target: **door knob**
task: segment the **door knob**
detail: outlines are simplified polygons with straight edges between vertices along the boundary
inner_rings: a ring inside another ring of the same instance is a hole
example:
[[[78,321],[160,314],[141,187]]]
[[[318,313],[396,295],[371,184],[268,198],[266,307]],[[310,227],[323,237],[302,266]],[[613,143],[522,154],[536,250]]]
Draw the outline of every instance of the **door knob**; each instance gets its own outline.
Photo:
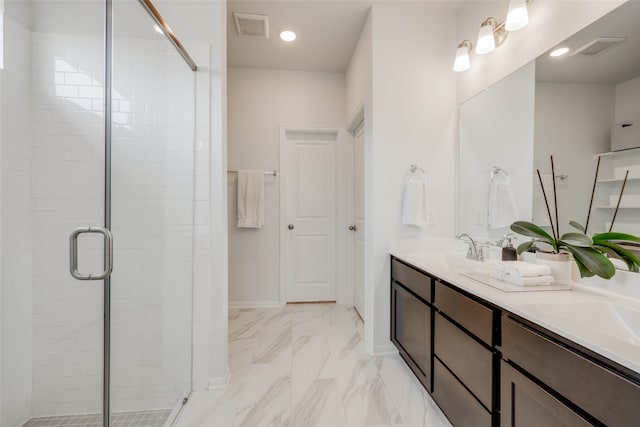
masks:
[[[349,225],[349,230],[352,231],[356,231],[357,229],[356,225],[351,225],[350,227]]]
[[[289,224],[288,227],[289,230],[293,230],[294,229],[294,225],[293,224]]]

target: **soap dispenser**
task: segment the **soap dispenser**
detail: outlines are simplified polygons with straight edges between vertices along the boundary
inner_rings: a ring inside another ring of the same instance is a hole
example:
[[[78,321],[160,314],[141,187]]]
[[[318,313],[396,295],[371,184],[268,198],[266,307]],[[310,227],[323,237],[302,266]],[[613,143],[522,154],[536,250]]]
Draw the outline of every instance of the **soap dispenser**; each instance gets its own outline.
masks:
[[[515,247],[513,247],[512,243],[511,238],[507,238],[507,244],[506,246],[502,248],[502,261],[516,261],[518,257],[517,251]]]

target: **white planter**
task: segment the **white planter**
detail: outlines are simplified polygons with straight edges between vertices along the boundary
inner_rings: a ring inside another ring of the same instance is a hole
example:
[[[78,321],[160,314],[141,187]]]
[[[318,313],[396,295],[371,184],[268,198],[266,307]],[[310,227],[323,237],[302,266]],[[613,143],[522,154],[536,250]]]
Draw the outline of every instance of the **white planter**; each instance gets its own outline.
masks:
[[[562,253],[558,254],[540,251],[536,252],[536,261],[538,264],[547,265],[551,268],[552,275],[554,278],[554,283],[559,284],[572,284],[572,267],[573,263],[570,254],[566,253]]]

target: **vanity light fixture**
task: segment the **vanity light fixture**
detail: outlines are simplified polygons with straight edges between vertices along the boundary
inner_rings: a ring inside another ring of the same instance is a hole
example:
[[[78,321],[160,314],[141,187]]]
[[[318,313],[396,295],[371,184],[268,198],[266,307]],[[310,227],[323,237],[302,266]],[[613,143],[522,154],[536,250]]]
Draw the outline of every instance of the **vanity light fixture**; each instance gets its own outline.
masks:
[[[529,19],[528,20],[527,0],[510,0],[505,26],[506,31],[512,32],[513,31],[517,31],[525,27],[528,23]]]
[[[478,35],[475,52],[478,54],[487,54],[493,51],[495,47],[501,45],[506,38],[507,34],[505,30],[504,22],[498,25],[496,18],[491,17],[482,22]]]
[[[294,41],[296,39],[296,35],[293,31],[287,30],[285,30],[280,32],[280,37],[283,41],[290,42]]]
[[[453,69],[456,72],[462,72],[468,70],[470,66],[469,52],[474,48],[472,44],[469,40],[465,40],[459,44],[456,53]]]
[[[567,47],[558,47],[550,52],[549,55],[549,56],[554,57],[559,57],[564,55],[568,53],[570,49]]]

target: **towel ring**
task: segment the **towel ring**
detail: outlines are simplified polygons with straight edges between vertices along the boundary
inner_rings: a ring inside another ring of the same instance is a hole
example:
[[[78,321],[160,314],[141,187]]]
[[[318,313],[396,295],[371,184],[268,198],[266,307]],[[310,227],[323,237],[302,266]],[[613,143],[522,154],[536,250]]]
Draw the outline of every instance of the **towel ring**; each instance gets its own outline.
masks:
[[[501,172],[505,174],[508,178],[509,176],[509,175],[507,171],[500,167],[496,166],[495,166],[491,168],[490,179],[492,179],[496,176],[495,175]]]
[[[426,179],[426,175],[425,170],[414,164],[413,163],[410,167],[410,169],[407,173],[407,176],[409,173],[413,173],[420,172]]]

